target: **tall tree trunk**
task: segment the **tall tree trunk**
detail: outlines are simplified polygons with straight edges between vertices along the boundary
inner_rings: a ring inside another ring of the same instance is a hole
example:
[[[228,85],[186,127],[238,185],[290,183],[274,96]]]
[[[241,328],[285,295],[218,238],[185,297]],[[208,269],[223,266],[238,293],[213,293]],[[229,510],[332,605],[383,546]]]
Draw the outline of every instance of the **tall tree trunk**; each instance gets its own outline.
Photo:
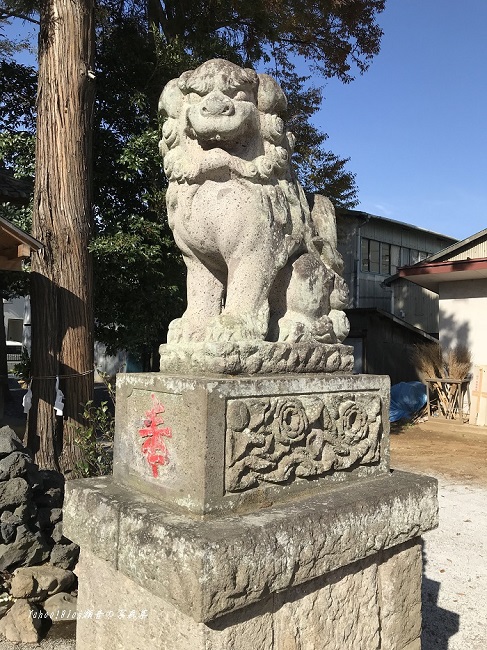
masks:
[[[93,397],[93,341],[92,264],[88,249],[92,223],[91,176],[91,128],[94,94],[92,75],[94,49],[93,0],[43,0],[41,8],[41,24],[39,48],[39,80],[37,108],[36,168],[33,219],[33,235],[45,245],[40,253],[33,256],[31,282],[32,326],[32,405],[28,422],[28,445],[35,454],[39,466],[69,472],[79,459],[75,441],[76,427],[80,421],[81,405]],[[63,417],[55,416],[54,406],[56,380],[60,376],[60,388],[66,397]]]

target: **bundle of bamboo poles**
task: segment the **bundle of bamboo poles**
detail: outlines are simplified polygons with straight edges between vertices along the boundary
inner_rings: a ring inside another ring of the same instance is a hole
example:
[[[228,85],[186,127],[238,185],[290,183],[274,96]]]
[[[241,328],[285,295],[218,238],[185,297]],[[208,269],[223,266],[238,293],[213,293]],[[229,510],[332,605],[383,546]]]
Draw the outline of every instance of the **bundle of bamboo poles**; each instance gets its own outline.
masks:
[[[448,418],[455,418],[455,404],[459,404],[461,393],[461,384],[455,383],[447,383],[451,380],[465,380],[471,369],[471,357],[470,352],[465,346],[461,345],[451,348],[446,353],[439,344],[429,343],[413,346],[412,359],[421,382],[428,382],[436,394],[438,401],[438,408],[441,414]]]

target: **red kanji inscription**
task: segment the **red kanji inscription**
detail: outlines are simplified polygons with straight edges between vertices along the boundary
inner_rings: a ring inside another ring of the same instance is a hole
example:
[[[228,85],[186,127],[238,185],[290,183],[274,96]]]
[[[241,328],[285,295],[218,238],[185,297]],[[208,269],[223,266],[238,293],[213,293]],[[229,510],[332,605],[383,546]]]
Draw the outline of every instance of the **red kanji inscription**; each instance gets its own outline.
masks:
[[[144,422],[144,427],[139,430],[139,435],[145,439],[142,445],[142,451],[151,467],[153,476],[158,477],[158,465],[166,465],[169,461],[169,455],[164,438],[172,438],[172,431],[170,427],[162,427],[164,421],[161,415],[165,410],[164,406],[157,400],[154,394],[152,394],[153,407],[145,413]]]

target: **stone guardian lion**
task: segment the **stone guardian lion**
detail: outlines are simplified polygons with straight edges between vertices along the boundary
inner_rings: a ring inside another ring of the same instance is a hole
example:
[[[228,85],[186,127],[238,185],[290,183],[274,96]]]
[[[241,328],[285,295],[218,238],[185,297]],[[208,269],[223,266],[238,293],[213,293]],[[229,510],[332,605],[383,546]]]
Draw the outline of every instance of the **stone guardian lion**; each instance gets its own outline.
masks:
[[[341,276],[342,260],[336,249],[336,231],[334,210],[327,198],[316,196],[312,213],[290,164],[295,138],[286,131],[281,117],[286,108],[286,96],[273,78],[215,58],[169,82],[162,93],[158,107],[165,118],[160,147],[168,180],[167,201],[169,224],[187,267],[187,308],[183,316],[170,324],[167,343],[269,341],[336,343],[345,339],[349,328],[344,310],[348,300],[348,290]]]

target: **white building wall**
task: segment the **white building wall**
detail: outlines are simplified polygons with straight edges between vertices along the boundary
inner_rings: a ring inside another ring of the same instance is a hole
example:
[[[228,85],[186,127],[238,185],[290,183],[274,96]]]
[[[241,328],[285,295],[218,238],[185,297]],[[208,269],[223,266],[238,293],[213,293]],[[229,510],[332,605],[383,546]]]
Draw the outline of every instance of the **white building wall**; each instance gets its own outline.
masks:
[[[25,299],[22,297],[9,300],[4,300],[4,325],[7,339],[10,339],[22,344],[22,336],[25,305]],[[16,326],[9,326],[9,320],[16,324]]]
[[[441,345],[445,349],[460,344],[467,346],[471,353],[473,365],[487,365],[487,279],[439,283],[439,337]]]

